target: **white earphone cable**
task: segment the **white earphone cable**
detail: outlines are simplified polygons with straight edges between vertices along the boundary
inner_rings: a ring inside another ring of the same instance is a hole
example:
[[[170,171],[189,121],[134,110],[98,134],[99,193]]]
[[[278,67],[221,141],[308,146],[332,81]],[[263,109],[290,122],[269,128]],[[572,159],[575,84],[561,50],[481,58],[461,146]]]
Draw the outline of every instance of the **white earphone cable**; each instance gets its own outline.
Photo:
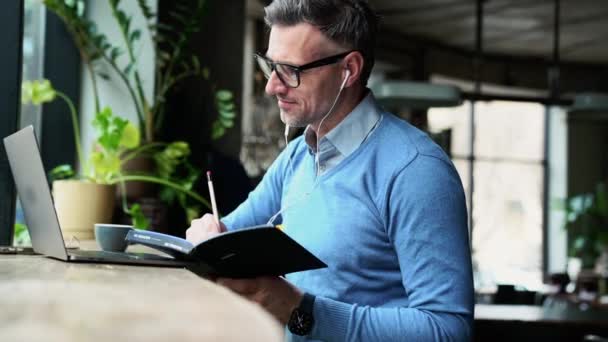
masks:
[[[319,134],[321,130],[321,127],[326,118],[332,113],[334,108],[337,103],[340,96],[343,90],[350,75],[350,72],[347,68],[346,75],[339,89],[339,91],[333,102],[333,103],[329,110],[320,122],[317,128],[316,137],[316,151],[315,155],[316,175],[318,179],[320,172],[320,167],[319,154],[320,156],[319,145],[320,140],[319,138]]]
[[[320,122],[316,133],[316,148],[315,159],[316,175],[315,180],[312,187],[310,191],[305,193],[293,200],[285,206],[284,206],[268,220],[267,224],[272,225],[278,216],[286,210],[307,197],[313,192],[319,182],[320,169],[319,158],[319,133],[322,125],[325,120],[332,112],[343,90],[350,75],[350,72],[347,68],[346,75],[340,87],[339,91],[334,100],[332,105],[329,110],[324,116]],[[285,128],[284,135],[286,146],[287,148],[288,140],[289,127],[286,123]],[[294,176],[293,166],[290,154],[289,157],[288,155],[288,164],[292,172],[292,176]]]

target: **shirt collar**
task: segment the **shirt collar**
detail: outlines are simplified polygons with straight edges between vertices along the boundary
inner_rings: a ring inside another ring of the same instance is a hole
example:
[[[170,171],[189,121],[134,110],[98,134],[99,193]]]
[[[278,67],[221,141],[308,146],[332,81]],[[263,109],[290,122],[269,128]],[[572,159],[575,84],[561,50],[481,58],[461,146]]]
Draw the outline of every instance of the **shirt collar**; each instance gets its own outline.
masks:
[[[362,101],[335,127],[324,136],[319,143],[323,146],[323,141],[326,139],[345,157],[351,154],[366,138],[375,126],[381,116],[381,110],[371,91],[369,91]],[[314,131],[308,126],[305,131],[305,140],[313,153],[316,136]]]

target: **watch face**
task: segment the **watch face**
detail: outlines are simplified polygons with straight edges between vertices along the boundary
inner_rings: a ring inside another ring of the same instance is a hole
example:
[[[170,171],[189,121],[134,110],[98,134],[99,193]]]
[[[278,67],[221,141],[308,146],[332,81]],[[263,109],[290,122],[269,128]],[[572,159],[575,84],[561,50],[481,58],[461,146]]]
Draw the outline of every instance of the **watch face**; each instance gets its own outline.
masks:
[[[288,325],[289,330],[293,333],[301,336],[309,334],[311,330],[314,322],[313,317],[311,314],[304,312],[296,308],[292,313],[289,320]]]

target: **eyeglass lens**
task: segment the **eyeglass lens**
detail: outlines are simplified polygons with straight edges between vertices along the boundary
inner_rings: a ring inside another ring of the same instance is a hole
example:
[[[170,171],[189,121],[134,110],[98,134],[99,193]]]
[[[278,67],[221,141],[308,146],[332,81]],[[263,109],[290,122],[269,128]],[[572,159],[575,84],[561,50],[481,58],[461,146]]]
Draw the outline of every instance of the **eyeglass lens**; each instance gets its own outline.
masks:
[[[272,73],[273,69],[276,71],[281,81],[283,81],[287,86],[294,87],[298,86],[298,73],[295,69],[285,65],[271,62],[263,58],[256,58],[261,69],[267,79],[269,79]]]

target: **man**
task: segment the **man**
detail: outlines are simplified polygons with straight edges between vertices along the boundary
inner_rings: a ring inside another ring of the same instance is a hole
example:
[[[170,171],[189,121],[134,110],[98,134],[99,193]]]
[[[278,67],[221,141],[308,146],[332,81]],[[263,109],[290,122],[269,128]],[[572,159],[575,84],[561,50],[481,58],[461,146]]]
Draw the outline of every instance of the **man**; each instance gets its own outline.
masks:
[[[376,18],[364,0],[274,0],[265,10],[265,19],[270,28],[269,46],[265,56],[257,56],[258,63],[268,78],[266,92],[277,99],[282,121],[290,127],[306,127],[304,135],[291,142],[272,165],[259,185],[237,209],[225,218],[219,228],[210,214],[194,221],[186,233],[189,241],[198,242],[222,231],[263,224],[275,216],[280,216],[284,231],[327,264],[328,268],[290,274],[285,277],[262,277],[254,279],[217,279],[218,283],[263,306],[288,328],[290,339],[337,341],[400,341],[467,340],[471,338],[473,314],[473,295],[465,200],[458,174],[448,158],[424,133],[380,108],[366,86],[374,61]]]

